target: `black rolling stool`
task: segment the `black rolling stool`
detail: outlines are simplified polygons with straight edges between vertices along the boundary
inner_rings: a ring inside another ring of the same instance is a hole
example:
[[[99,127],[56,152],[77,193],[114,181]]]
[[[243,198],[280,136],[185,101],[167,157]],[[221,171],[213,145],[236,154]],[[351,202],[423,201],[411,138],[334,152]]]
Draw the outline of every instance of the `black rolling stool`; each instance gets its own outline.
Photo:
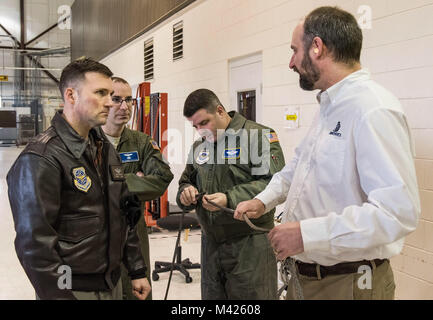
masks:
[[[190,214],[181,213],[179,214],[174,214],[167,217],[158,219],[156,224],[161,228],[166,229],[172,231],[177,230],[178,232],[174,256],[174,262],[167,262],[155,261],[155,267],[152,273],[152,280],[156,282],[159,278],[158,273],[169,272],[173,269],[179,271],[184,275],[186,279],[186,283],[191,283],[192,279],[189,274],[188,269],[200,269],[200,264],[198,263],[195,264],[191,262],[189,258],[182,260],[181,251],[180,238],[182,230],[195,228],[199,226],[198,220]]]

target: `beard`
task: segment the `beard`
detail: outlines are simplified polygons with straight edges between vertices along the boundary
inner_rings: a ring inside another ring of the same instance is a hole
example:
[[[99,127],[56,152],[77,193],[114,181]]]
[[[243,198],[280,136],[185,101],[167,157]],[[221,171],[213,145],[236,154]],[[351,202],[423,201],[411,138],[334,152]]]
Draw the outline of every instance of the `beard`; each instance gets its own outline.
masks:
[[[310,57],[307,52],[305,52],[304,57],[301,63],[301,67],[306,71],[302,73],[295,67],[294,66],[294,71],[298,73],[300,77],[299,81],[300,85],[301,88],[307,91],[311,91],[314,90],[314,86],[316,82],[320,79],[320,72],[316,66],[313,63]]]

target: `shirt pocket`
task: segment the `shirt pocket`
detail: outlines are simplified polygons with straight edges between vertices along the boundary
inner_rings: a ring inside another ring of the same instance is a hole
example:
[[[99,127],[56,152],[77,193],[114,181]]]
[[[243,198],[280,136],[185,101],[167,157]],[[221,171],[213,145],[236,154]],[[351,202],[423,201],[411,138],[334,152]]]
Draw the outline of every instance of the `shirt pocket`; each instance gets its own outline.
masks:
[[[341,187],[340,184],[342,179],[346,146],[346,141],[332,136],[326,136],[319,144],[316,154],[316,159],[317,165],[316,170],[317,182],[319,186],[323,186],[337,188]]]
[[[72,217],[62,218],[57,231],[59,235],[58,237],[60,241],[62,241],[74,243],[78,243],[100,232],[100,220],[99,216],[91,216],[89,217]]]

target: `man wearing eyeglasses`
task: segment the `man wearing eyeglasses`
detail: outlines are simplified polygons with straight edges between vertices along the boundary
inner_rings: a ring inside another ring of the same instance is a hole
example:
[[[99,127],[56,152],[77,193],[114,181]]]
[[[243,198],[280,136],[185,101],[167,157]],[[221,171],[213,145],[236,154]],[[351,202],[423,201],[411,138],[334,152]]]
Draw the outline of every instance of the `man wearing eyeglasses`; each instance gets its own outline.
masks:
[[[129,191],[136,194],[142,202],[142,213],[144,208],[144,202],[156,199],[164,193],[173,178],[169,165],[164,161],[158,146],[149,136],[141,132],[128,129],[126,125],[129,121],[131,117],[133,104],[135,100],[132,97],[132,90],[128,82],[121,78],[117,77],[113,77],[113,94],[112,96],[113,106],[110,110],[106,124],[102,128],[109,141],[113,144],[120,155]],[[149,243],[147,229],[143,214],[141,214],[137,227],[137,232],[140,240],[141,250],[147,266],[150,266],[149,248]],[[122,266],[123,299],[131,300],[136,298],[134,297],[126,268]],[[150,284],[150,267],[147,270],[147,278]],[[146,299],[152,300],[151,292]]]

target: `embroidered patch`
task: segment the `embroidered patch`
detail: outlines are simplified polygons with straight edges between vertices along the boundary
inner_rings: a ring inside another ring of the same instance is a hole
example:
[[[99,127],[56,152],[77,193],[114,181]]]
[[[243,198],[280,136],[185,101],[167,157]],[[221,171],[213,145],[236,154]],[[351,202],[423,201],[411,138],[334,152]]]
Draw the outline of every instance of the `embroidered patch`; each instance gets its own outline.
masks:
[[[160,149],[157,143],[153,140],[151,140],[152,147],[157,150],[160,151]]]
[[[123,168],[121,165],[110,165],[110,170],[113,182],[114,181],[124,181],[125,179]]]
[[[135,162],[139,161],[139,156],[137,151],[132,151],[134,152],[129,152],[119,153],[121,160],[122,163]]]
[[[225,149],[223,156],[224,159],[226,160],[235,159],[239,159],[240,157],[241,152],[241,148],[233,148],[229,149]]]
[[[79,190],[87,193],[90,188],[92,184],[92,182],[89,176],[87,176],[84,167],[80,167],[72,169],[72,175],[74,179],[74,183],[75,187]]]
[[[201,165],[208,162],[210,159],[210,152],[206,149],[202,149],[204,150],[200,151],[196,160],[197,164]]]
[[[277,134],[274,132],[270,132],[272,133],[267,134],[267,137],[270,143],[280,142],[279,141]]]

